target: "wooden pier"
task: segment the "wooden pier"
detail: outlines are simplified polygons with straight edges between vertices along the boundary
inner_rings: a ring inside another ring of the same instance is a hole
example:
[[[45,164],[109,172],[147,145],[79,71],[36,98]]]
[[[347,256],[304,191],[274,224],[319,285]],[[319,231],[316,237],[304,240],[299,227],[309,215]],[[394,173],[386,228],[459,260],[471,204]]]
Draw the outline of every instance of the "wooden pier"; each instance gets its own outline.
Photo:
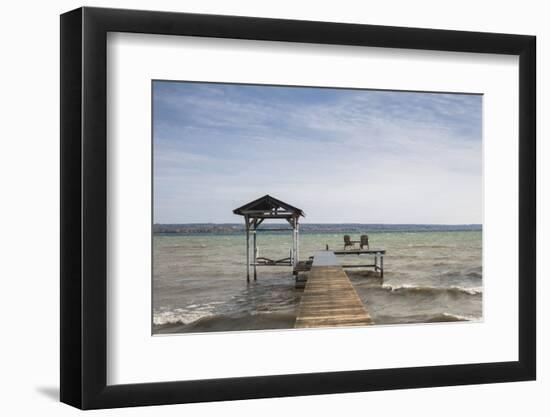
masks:
[[[363,326],[372,324],[372,320],[333,251],[319,251],[314,254],[313,261],[299,307],[295,327],[299,328],[309,328],[353,326]]]

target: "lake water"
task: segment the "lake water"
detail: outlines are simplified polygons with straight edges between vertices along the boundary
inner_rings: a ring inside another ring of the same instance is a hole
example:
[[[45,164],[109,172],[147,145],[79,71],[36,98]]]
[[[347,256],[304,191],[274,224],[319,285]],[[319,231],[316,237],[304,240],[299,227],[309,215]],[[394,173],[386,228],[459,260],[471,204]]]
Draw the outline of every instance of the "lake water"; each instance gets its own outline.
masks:
[[[243,233],[217,234],[212,233],[180,234],[154,234],[153,241],[153,333],[170,333],[293,328],[297,310],[303,290],[295,288],[291,267],[258,267],[258,281],[246,282],[245,238]],[[368,271],[356,269],[347,270],[348,275],[376,325],[473,320],[482,319],[482,230],[445,230],[431,231],[419,226],[417,231],[367,230],[371,248],[385,249],[383,280]],[[300,259],[304,260],[328,244],[331,249],[343,249],[344,225],[341,231],[300,233]],[[258,235],[259,255],[274,259],[287,257],[292,244],[290,234],[281,232],[264,232]],[[355,256],[347,255],[344,263],[364,262],[367,255]],[[351,239],[358,239],[361,232],[354,230]]]

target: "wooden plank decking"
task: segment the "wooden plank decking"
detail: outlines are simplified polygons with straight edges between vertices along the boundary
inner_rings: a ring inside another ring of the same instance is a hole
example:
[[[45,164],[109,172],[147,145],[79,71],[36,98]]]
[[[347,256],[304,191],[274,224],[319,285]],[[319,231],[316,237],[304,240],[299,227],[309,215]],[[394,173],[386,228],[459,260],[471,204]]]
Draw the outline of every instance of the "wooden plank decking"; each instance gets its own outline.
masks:
[[[361,326],[372,324],[372,320],[356,292],[348,277],[340,265],[333,251],[322,251],[315,253],[312,267],[301,299],[295,324],[295,328]]]
[[[344,249],[342,250],[335,250],[332,252],[336,255],[353,255],[351,254],[359,255],[368,254],[381,255],[379,254],[384,255],[387,251],[383,249]]]

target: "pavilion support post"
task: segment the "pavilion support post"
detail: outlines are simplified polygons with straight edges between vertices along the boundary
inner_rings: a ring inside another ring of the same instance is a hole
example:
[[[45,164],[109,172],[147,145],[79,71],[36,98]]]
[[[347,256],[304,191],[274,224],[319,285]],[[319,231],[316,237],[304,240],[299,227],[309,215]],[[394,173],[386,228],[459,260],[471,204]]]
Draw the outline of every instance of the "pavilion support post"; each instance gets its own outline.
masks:
[[[296,234],[296,256],[295,267],[298,265],[299,261],[299,228],[298,217],[297,219],[296,217],[295,222],[296,228],[295,226]]]
[[[298,226],[297,219],[298,218],[294,217],[292,222],[293,232],[293,267],[296,268],[298,264]]]
[[[380,258],[380,267],[381,277],[383,280],[384,275],[384,271],[383,262],[384,255],[381,255]]]
[[[247,282],[251,281],[250,280],[250,250],[249,246],[250,236],[250,228],[248,216],[245,217],[246,231],[246,266]]]
[[[290,253],[290,262],[294,267],[294,256],[296,249],[296,233],[294,233],[294,223],[288,222],[291,224],[292,228],[292,250]]]
[[[256,230],[257,226],[255,221],[254,223],[253,236],[253,265],[254,281],[258,280],[257,279],[257,272],[256,268],[257,258],[257,234]]]

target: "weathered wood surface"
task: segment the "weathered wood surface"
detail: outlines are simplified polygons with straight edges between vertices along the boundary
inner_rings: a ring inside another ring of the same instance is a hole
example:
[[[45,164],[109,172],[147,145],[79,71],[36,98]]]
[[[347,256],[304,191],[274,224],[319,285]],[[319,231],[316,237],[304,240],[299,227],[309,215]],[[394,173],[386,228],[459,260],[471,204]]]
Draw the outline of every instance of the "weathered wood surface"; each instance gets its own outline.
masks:
[[[381,249],[346,249],[344,250],[335,250],[332,252],[336,255],[352,255],[371,254],[385,254],[387,250]]]
[[[294,274],[301,272],[306,272],[311,270],[312,265],[310,261],[299,261],[293,271]]]
[[[295,324],[295,328],[362,326],[372,324],[372,320],[356,292],[348,277],[342,268],[333,252],[325,251],[315,253],[314,261],[301,299]]]
[[[313,266],[321,267],[322,266],[340,266],[339,262],[333,251],[318,251],[314,253]]]

